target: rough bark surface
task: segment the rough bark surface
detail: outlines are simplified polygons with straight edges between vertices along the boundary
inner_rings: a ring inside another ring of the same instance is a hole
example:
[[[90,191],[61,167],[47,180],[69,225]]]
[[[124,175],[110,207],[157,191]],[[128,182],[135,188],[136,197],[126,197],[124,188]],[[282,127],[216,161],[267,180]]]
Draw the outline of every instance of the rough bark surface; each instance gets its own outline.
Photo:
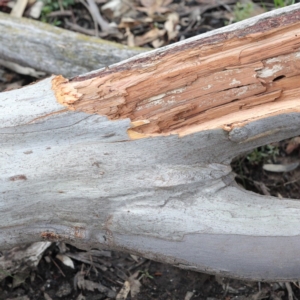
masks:
[[[8,248],[18,244],[43,240],[67,242],[82,247],[105,247],[133,252],[153,259],[170,263],[179,267],[237,277],[260,280],[297,280],[300,276],[299,248],[300,244],[300,201],[291,199],[280,199],[258,195],[244,190],[236,186],[229,162],[235,157],[258,146],[300,134],[299,91],[300,4],[279,10],[157,50],[138,56],[110,67],[77,77],[69,81],[60,76],[52,77],[22,89],[0,94],[1,175],[0,228],[0,248]]]
[[[51,74],[60,74],[68,78],[116,63],[147,50],[140,48],[132,48],[122,45],[97,38],[79,34],[46,24],[29,19],[23,18],[17,18],[0,12],[0,59],[15,62],[23,66],[28,67]]]

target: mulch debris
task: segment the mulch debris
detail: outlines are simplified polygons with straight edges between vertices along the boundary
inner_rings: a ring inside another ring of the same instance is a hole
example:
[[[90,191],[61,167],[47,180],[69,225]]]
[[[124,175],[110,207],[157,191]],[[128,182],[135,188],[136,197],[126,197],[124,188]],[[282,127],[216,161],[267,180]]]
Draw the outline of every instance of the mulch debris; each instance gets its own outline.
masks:
[[[25,279],[15,283],[15,277],[22,277],[22,274],[16,274],[7,277],[0,282],[0,300],[37,300],[41,299],[50,300],[60,299],[89,300],[115,299],[166,300],[197,300],[204,299],[208,300],[221,299],[250,300],[269,299],[278,300],[290,298],[296,300],[299,295],[299,283],[271,283],[249,282],[226,278],[184,270],[168,265],[155,262],[136,256],[118,252],[100,250],[82,251],[72,246],[61,243],[53,243],[45,252],[37,267],[26,272]],[[73,261],[72,266],[59,259],[58,255],[68,257]],[[65,252],[61,253],[63,247]]]

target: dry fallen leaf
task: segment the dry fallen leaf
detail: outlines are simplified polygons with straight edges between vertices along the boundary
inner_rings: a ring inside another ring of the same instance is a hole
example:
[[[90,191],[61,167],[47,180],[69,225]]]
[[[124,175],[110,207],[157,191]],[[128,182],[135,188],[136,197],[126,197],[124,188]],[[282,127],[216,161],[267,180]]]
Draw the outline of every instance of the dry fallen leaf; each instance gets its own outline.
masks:
[[[139,260],[141,258],[133,254],[130,254],[130,256],[135,262],[139,263]]]
[[[141,4],[145,7],[138,7],[137,10],[144,12],[148,14],[148,16],[152,16],[156,13],[165,13],[169,11],[169,10],[166,6],[170,4],[174,0],[140,0]]]
[[[130,291],[130,283],[127,281],[125,281],[122,288],[121,289],[116,297],[116,300],[125,300],[127,297]]]
[[[296,137],[292,139],[291,139],[286,147],[285,153],[286,152],[288,154],[292,153],[295,150],[299,148],[300,142],[300,137]]]
[[[88,280],[84,280],[84,289],[91,291],[94,291],[96,289],[100,291],[103,291],[103,286],[101,284]]]
[[[73,269],[74,269],[74,264],[72,260],[67,256],[62,254],[57,254],[56,257],[58,259],[65,265]]]
[[[77,300],[86,300],[86,297],[84,296],[80,293],[76,299]]]
[[[21,17],[22,17],[28,3],[28,0],[17,0],[17,1],[12,10],[10,14],[12,15],[10,16]]]
[[[166,30],[160,30],[157,28],[153,28],[153,29],[144,34],[145,35],[135,37],[135,45],[138,46],[144,45],[157,39],[163,36],[166,32]]]
[[[45,300],[52,300],[52,298],[45,292],[44,291],[44,296]]]
[[[92,291],[96,290],[96,289],[102,293],[104,293],[110,298],[115,298],[116,296],[114,291],[106,287],[100,283],[94,282],[90,280],[88,280],[84,278],[85,274],[84,272],[80,271],[75,275],[74,282],[74,284],[78,286],[79,289]]]
[[[298,167],[299,166],[299,162],[294,162],[296,163],[284,164],[265,164],[263,165],[263,169],[270,172],[288,172],[292,171]]]
[[[177,26],[179,22],[179,15],[176,13],[172,13],[168,15],[168,18],[164,25],[164,27],[167,31],[168,35],[168,39],[169,41],[177,37],[178,33]]]
[[[131,32],[129,28],[127,26],[125,35],[127,38],[127,45],[130,47],[134,47],[135,45],[134,36]]]
[[[189,300],[193,297],[194,293],[195,292],[192,292],[188,291],[185,296],[184,300]]]
[[[74,260],[74,259],[78,261],[92,265],[94,267],[98,268],[103,271],[107,271],[107,266],[111,266],[109,265],[111,264],[101,258],[102,256],[107,257],[111,257],[109,256],[110,252],[108,251],[89,250],[91,251],[83,252],[81,251],[76,253],[72,252],[66,252],[66,255]]]
[[[161,39],[157,39],[155,40],[151,43],[154,48],[158,48],[163,46],[165,43],[165,41]]]
[[[26,13],[26,17],[27,15],[28,17],[36,19],[40,18],[42,9],[43,9],[44,3],[43,1],[36,1],[30,8]]]
[[[132,0],[122,1],[124,0],[111,0],[102,6],[101,10],[109,19],[118,18],[122,16],[133,7],[133,3],[134,4]]]
[[[84,273],[80,271],[75,275],[74,280],[74,286],[75,290],[77,287],[77,285],[79,289],[84,289],[85,285]]]
[[[116,300],[125,300],[130,292],[131,296],[131,298],[133,298],[139,293],[141,285],[140,280],[135,278],[139,275],[139,270],[132,275],[124,282],[123,286],[119,292],[116,298]]]
[[[14,275],[13,278],[13,282],[12,287],[15,288],[19,286],[23,283],[24,283],[26,279],[30,276],[30,271],[28,270],[21,272]]]
[[[136,273],[129,277],[128,282],[129,280],[130,288],[131,298],[134,298],[140,291],[141,284],[139,280],[135,278],[138,276],[139,272],[136,272]]]
[[[118,28],[131,28],[137,26],[141,24],[141,21],[140,20],[136,20],[132,18],[127,17],[123,17],[125,18],[122,18],[118,26]],[[152,22],[152,19],[151,20]]]

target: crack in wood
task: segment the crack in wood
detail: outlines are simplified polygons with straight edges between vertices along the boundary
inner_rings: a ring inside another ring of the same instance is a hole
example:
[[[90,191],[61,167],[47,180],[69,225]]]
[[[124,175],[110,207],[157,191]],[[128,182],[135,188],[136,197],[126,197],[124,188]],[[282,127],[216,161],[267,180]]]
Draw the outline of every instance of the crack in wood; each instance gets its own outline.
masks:
[[[193,49],[189,48],[166,55],[161,55],[159,60],[155,60],[150,55],[147,61],[136,65],[134,61],[126,68],[114,71],[114,65],[108,74],[106,69],[84,80],[75,80],[69,81],[61,76],[57,76],[52,80],[54,90],[58,101],[69,109],[104,115],[113,120],[128,118],[132,121],[132,127],[128,129],[128,135],[133,139],[151,136],[175,134],[184,135],[207,129],[222,128],[228,131],[237,126],[242,126],[249,121],[286,112],[299,111],[300,107],[297,102],[300,91],[298,82],[300,78],[300,53],[298,48],[300,24],[282,27],[284,28],[246,35],[238,39],[234,38],[211,45],[206,45]]]

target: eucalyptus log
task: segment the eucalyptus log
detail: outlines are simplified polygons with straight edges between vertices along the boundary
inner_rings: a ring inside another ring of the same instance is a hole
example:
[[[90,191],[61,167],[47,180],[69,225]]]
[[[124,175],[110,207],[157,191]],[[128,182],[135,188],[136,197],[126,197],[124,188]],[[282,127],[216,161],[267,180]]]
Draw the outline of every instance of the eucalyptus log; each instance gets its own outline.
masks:
[[[17,63],[24,67],[29,67],[39,71],[43,71],[49,74],[60,74],[67,77],[71,77],[76,75],[81,74],[116,63],[142,52],[146,52],[146,49],[129,47],[97,38],[76,33],[30,19],[13,17],[9,15],[0,12],[0,59],[11,62]]]
[[[300,202],[295,199],[279,199],[249,192],[236,185],[230,165],[232,159],[256,147],[300,134],[300,48],[300,4],[278,10],[153,51],[145,53],[106,68],[82,75],[69,80],[61,76],[54,76],[24,88],[0,94],[1,175],[0,228],[0,244],[2,249],[25,243],[41,241],[64,241],[82,248],[106,248],[130,252],[187,269],[255,280],[297,280],[300,276]]]

